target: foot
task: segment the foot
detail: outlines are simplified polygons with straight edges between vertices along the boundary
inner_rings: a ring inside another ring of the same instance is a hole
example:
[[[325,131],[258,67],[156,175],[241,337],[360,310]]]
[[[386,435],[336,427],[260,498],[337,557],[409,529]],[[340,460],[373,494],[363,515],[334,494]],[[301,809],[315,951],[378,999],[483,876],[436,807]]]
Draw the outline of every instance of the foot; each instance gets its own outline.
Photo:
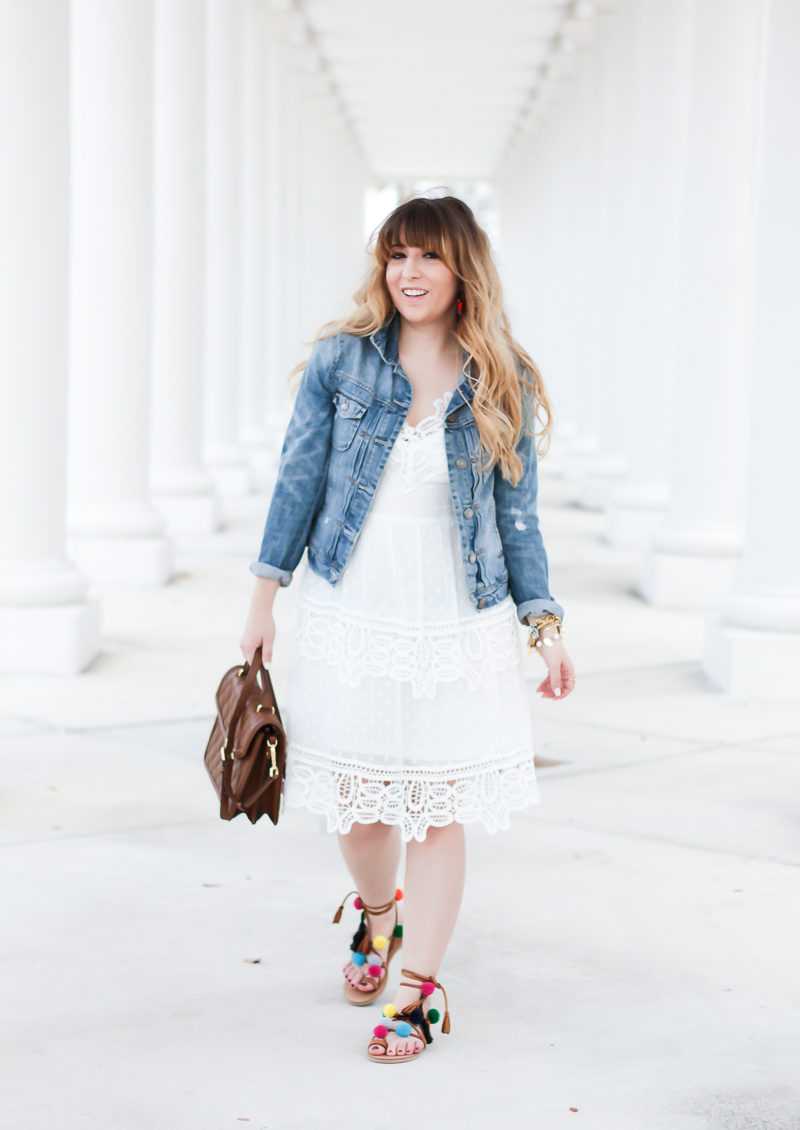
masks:
[[[378,960],[374,953],[369,955],[365,964],[358,966],[349,961],[343,968],[344,976],[350,986],[364,992],[374,992],[374,984],[364,979],[364,974],[371,964],[378,964]],[[371,939],[382,935],[388,939],[392,937],[395,925],[394,909],[386,914],[377,916],[367,915],[367,928]],[[386,949],[381,952],[381,965],[386,953]],[[398,917],[398,922],[402,921]]]
[[[368,1048],[368,1054],[375,1057],[384,1055],[397,1058],[418,1053],[423,1049],[424,1043],[416,1036],[401,1037],[390,1030],[385,1037],[387,1044],[386,1049],[381,1043],[371,1043]]]

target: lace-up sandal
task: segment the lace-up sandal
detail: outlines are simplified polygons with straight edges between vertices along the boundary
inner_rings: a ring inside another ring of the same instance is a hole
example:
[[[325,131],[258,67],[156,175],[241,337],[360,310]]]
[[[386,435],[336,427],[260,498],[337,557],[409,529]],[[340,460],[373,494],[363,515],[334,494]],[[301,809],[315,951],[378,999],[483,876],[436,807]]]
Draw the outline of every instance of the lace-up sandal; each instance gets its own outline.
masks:
[[[434,1040],[429,1027],[439,1021],[441,1015],[437,1009],[431,1008],[426,1011],[423,1007],[430,996],[438,989],[444,994],[445,1010],[441,1028],[442,1033],[450,1034],[450,1020],[446,993],[442,985],[432,977],[425,977],[407,969],[402,969],[402,975],[414,980],[402,981],[401,985],[418,989],[421,995],[417,1001],[399,1011],[394,1004],[387,1004],[384,1008],[381,1023],[375,1027],[367,1050],[368,1058],[375,1063],[403,1063],[418,1058]],[[422,1048],[417,1052],[389,1055],[387,1035],[392,1031],[402,1038],[415,1036],[422,1042]],[[383,1046],[383,1053],[374,1056],[369,1050],[376,1046]]]
[[[368,1005],[384,990],[391,960],[402,944],[403,927],[398,921],[397,903],[404,895],[398,887],[393,898],[381,906],[368,906],[355,891],[348,892],[335,912],[333,923],[339,923],[347,899],[352,894],[357,895],[352,905],[361,912],[360,923],[353,937],[349,959],[354,965],[362,968],[362,980],[372,984],[371,990],[361,990],[345,981],[343,988],[344,994],[349,1003],[358,1006]],[[367,914],[376,916],[388,913],[394,907],[395,925],[390,939],[380,934],[371,939],[368,931]]]

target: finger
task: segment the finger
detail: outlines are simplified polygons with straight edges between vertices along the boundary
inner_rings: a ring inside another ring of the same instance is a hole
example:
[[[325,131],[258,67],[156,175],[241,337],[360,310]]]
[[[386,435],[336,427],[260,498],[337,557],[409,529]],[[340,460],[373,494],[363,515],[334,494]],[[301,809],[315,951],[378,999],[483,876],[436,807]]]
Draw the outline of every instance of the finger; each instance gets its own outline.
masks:
[[[560,665],[550,670],[549,675],[551,688],[555,697],[561,697],[562,691],[562,679]]]

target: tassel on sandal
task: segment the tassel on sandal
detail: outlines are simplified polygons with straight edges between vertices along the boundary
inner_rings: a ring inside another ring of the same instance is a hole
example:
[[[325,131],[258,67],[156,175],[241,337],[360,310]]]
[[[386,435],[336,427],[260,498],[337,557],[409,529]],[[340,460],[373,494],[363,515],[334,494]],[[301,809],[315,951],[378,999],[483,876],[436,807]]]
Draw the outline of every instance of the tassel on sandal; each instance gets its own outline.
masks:
[[[333,924],[340,922],[346,900],[352,894],[357,895],[352,905],[361,912],[360,924],[353,937],[349,961],[363,969],[362,980],[372,984],[372,990],[361,990],[345,981],[343,987],[344,994],[348,1002],[356,1006],[362,1006],[371,1003],[385,989],[390,961],[402,944],[403,927],[398,921],[397,902],[403,898],[402,891],[398,888],[390,901],[378,907],[367,906],[356,891],[348,892],[335,912]],[[380,934],[370,939],[366,914],[375,916],[387,913],[394,907],[395,925],[390,939]]]
[[[444,994],[445,1010],[441,1028],[442,1033],[450,1034],[450,1020],[446,992],[441,984],[432,977],[425,977],[407,969],[402,969],[402,974],[414,981],[402,981],[401,985],[418,989],[421,995],[417,1001],[399,1011],[394,1004],[384,1006],[382,1020],[374,1029],[367,1051],[368,1058],[373,1062],[386,1064],[407,1062],[419,1057],[433,1041],[430,1026],[440,1020],[440,1012],[434,1008],[424,1011],[423,1006],[429,997],[438,989]],[[416,1036],[422,1043],[422,1048],[416,1052],[393,1055],[388,1055],[388,1042],[386,1038],[390,1031],[401,1037]],[[369,1054],[373,1046],[383,1046],[383,1053],[378,1055]]]

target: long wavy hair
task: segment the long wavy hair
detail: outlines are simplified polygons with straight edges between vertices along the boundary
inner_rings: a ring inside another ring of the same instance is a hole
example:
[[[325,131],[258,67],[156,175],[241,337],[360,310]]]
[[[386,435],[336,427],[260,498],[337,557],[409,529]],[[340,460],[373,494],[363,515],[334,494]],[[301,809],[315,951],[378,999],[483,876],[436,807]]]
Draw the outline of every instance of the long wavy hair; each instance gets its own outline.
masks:
[[[366,337],[384,324],[396,310],[384,279],[392,245],[402,244],[434,251],[459,280],[458,295],[464,306],[454,325],[455,337],[466,353],[465,369],[469,374],[474,393],[472,406],[484,460],[484,469],[497,465],[505,479],[516,485],[524,470],[516,449],[523,434],[535,434],[539,456],[547,454],[552,426],[552,410],[540,372],[529,355],[513,337],[504,307],[501,283],[491,255],[489,240],[468,205],[454,196],[437,198],[413,197],[400,204],[381,224],[374,243],[375,264],[354,297],[356,310],[340,321],[323,325],[315,341],[342,332]]]

